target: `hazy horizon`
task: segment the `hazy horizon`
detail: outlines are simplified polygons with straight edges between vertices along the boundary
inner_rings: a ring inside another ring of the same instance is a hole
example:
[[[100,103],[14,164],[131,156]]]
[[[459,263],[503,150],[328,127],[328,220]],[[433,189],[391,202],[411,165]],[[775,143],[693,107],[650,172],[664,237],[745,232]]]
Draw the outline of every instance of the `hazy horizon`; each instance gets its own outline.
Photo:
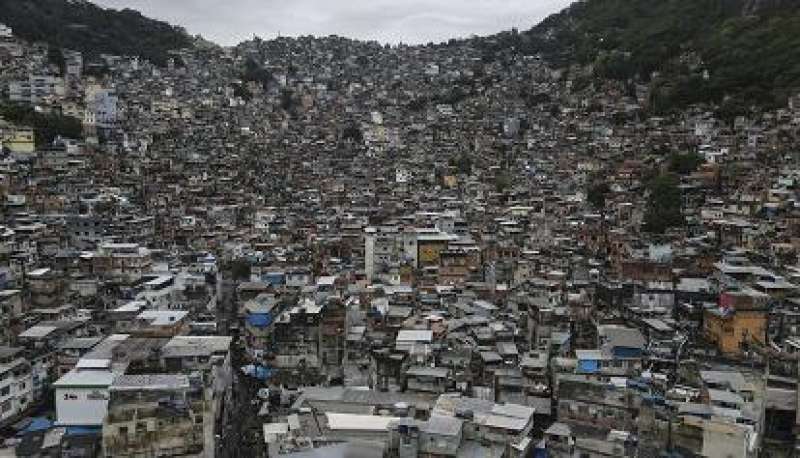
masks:
[[[222,3],[217,0],[92,0],[99,5],[118,9],[129,8],[140,11],[145,15],[184,27],[190,34],[198,34],[221,45],[231,46],[256,36],[266,39],[282,36],[313,35],[317,36],[338,35],[355,39],[374,40],[384,43],[418,44],[495,33],[515,27],[522,29],[530,28],[549,15],[569,5],[573,0],[406,0],[402,1],[372,0],[327,1],[321,0],[298,0],[291,2],[274,2],[267,0],[230,0]]]

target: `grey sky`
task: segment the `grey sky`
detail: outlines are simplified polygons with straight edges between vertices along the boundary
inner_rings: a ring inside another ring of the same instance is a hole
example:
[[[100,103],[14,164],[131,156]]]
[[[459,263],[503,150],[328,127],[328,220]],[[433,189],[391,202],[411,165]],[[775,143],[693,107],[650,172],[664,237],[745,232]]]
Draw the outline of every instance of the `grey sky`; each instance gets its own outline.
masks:
[[[150,16],[183,26],[192,34],[197,34],[223,45],[232,45],[256,35],[265,38],[271,38],[279,34],[293,36],[310,34],[320,36],[335,34],[347,37],[393,43],[402,42],[411,44],[446,40],[450,38],[489,34],[515,27],[524,30],[534,25],[549,14],[556,12],[570,4],[571,0],[155,0],[92,0],[103,6],[117,8],[130,7]]]

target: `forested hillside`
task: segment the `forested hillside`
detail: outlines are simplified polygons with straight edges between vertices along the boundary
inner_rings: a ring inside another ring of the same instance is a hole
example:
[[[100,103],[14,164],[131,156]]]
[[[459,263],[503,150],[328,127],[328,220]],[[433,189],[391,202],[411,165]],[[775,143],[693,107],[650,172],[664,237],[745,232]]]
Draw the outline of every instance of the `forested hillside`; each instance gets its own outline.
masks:
[[[169,51],[191,46],[191,39],[182,29],[144,16],[138,12],[130,9],[118,10],[104,9],[86,1],[54,0],[0,0],[0,23],[4,23],[12,28],[17,36],[30,41],[42,41],[54,46],[82,51],[90,57],[105,53],[119,55],[136,55],[146,58],[159,65],[163,65],[167,61]]]

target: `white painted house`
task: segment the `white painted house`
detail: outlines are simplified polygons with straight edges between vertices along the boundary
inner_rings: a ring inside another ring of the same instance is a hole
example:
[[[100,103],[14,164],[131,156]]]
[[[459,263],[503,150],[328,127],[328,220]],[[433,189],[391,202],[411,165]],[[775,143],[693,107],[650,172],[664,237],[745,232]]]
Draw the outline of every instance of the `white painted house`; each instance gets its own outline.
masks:
[[[64,375],[53,385],[55,392],[56,415],[57,417],[56,424],[60,426],[101,426],[108,410],[109,388],[113,382],[115,376],[111,371],[107,360],[81,360],[76,368]],[[107,364],[93,364],[94,361]]]
[[[32,389],[33,383],[31,366],[28,360],[24,357],[22,348],[16,348],[0,346],[0,422],[5,422],[24,412],[30,406],[33,401]]]

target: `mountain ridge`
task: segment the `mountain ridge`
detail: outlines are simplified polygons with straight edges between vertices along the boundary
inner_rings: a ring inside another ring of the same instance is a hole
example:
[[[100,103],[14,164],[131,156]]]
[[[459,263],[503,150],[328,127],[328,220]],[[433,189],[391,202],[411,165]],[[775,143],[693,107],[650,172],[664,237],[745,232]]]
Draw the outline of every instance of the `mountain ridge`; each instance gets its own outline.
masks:
[[[12,28],[17,36],[32,42],[43,42],[51,46],[79,51],[90,57],[96,57],[100,54],[123,55],[135,55],[145,58],[158,65],[165,65],[171,51],[191,46],[193,40],[183,29],[164,22],[146,17],[139,12],[131,9],[116,10],[103,8],[85,0],[0,0],[0,22]]]
[[[800,6],[800,1],[796,0],[746,0],[743,10],[743,14],[756,14],[777,9],[797,7]]]
[[[588,70],[595,78],[650,84],[650,107],[659,112],[668,113],[695,104],[714,105],[726,118],[762,107],[773,108],[785,105],[787,97],[800,89],[800,0],[584,0],[548,17],[528,31],[477,39],[476,45],[484,47],[486,55],[496,55],[509,48],[524,54],[539,54],[555,68],[569,69],[577,64]]]
[[[486,60],[508,59],[514,55],[539,55],[553,67],[568,70],[578,67],[595,78],[650,85],[648,108],[659,113],[669,113],[696,104],[708,104],[728,118],[761,108],[773,108],[784,105],[787,97],[800,90],[800,22],[800,0],[581,0],[546,18],[528,31],[513,31],[462,40],[454,39],[436,46],[467,42],[482,50]],[[0,21],[12,27],[17,35],[30,41],[42,41],[55,46],[82,51],[93,57],[102,53],[142,56],[162,66],[172,51],[192,45],[192,39],[182,28],[148,18],[131,9],[116,10],[102,8],[84,0],[0,0]]]

